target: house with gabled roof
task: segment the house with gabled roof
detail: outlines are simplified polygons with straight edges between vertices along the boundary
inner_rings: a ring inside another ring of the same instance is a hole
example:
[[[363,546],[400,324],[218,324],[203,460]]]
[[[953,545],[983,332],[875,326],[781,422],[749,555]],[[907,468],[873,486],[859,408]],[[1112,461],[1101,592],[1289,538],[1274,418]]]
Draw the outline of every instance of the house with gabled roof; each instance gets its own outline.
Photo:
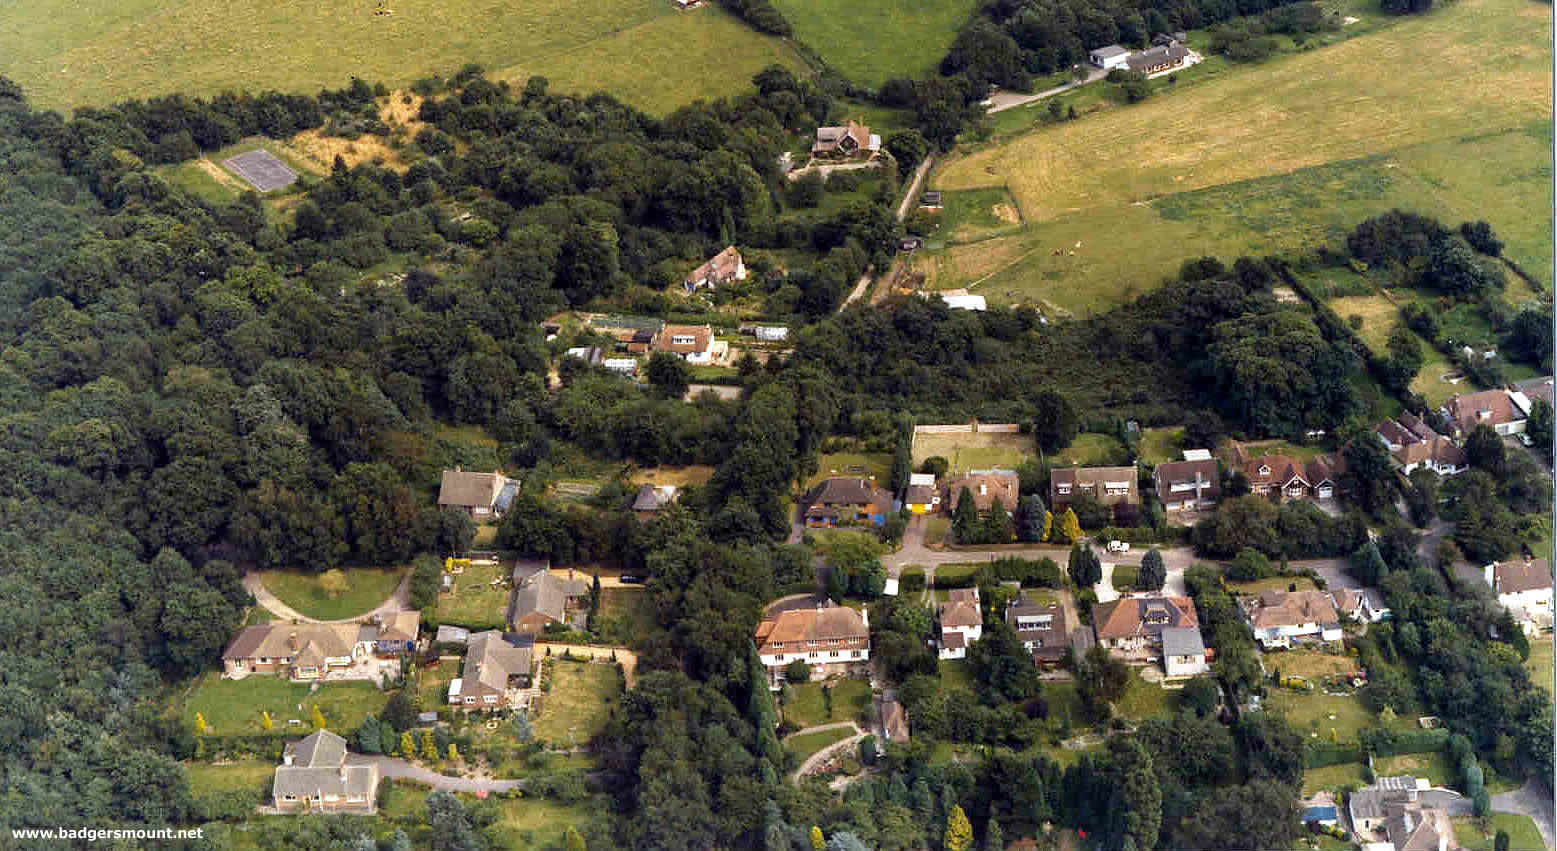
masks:
[[[1088,494],[1104,505],[1114,508],[1115,522],[1119,525],[1134,525],[1141,503],[1138,485],[1138,470],[1134,467],[1073,467],[1055,468],[1050,473],[1049,506],[1056,514],[1062,513],[1082,494]]]
[[[371,662],[376,658],[393,658],[412,649],[419,630],[420,612],[410,611],[378,616],[365,622],[340,624],[271,622],[243,627],[223,652],[223,677],[239,679],[252,674],[275,674],[297,681],[328,679],[375,679],[380,673]]]
[[[700,289],[714,289],[721,285],[734,281],[745,280],[747,276],[747,271],[740,253],[734,245],[730,245],[688,274],[683,283],[686,290],[690,292]]]
[[[869,153],[879,150],[881,143],[880,137],[870,133],[868,127],[850,118],[843,126],[826,126],[817,128],[815,139],[811,153],[813,157],[848,157],[862,152]]]
[[[871,479],[857,477],[830,477],[812,488],[805,496],[804,520],[808,527],[831,527],[862,524],[881,525],[892,510],[892,498]]]
[[[938,604],[936,608],[936,621],[940,636],[938,656],[942,659],[961,659],[966,657],[968,645],[982,637],[983,618],[977,588],[949,590],[947,600]]]
[[[549,624],[565,624],[569,607],[575,599],[589,595],[591,585],[583,579],[571,577],[563,578],[548,570],[526,571],[526,575],[520,576],[520,568],[516,566],[513,583],[515,587],[509,621],[513,631],[528,634],[541,633]]]
[[[1509,560],[1486,565],[1483,572],[1484,578],[1497,597],[1499,603],[1509,609],[1527,633],[1553,628],[1552,602],[1553,576],[1549,562],[1545,559],[1525,560]]]
[[[1071,642],[1070,628],[1064,607],[1057,603],[1042,604],[1034,601],[1024,595],[1020,595],[1008,603],[1004,616],[1025,648],[1031,653],[1036,663],[1047,668],[1063,664]]]
[[[1463,441],[1479,425],[1489,425],[1500,437],[1523,433],[1526,428],[1526,414],[1522,412],[1522,408],[1527,410],[1532,403],[1521,394],[1524,405],[1518,405],[1510,391],[1501,388],[1450,397],[1442,407],[1442,412],[1450,422],[1453,437]]]
[[[1320,500],[1334,498],[1340,490],[1340,479],[1345,467],[1340,456],[1318,455],[1306,461],[1291,455],[1279,454],[1256,454],[1254,447],[1233,441],[1230,445],[1229,466],[1243,474],[1249,483],[1251,492],[1278,502],[1294,499]]]
[[[1388,450],[1395,466],[1406,475],[1421,467],[1427,467],[1442,476],[1456,475],[1468,469],[1468,461],[1463,451],[1448,438],[1438,434],[1422,419],[1408,412],[1380,423],[1375,428],[1375,434]]]
[[[1241,610],[1257,641],[1265,649],[1290,647],[1294,640],[1340,641],[1343,637],[1339,614],[1330,595],[1319,591],[1292,592],[1279,590],[1270,590],[1242,600]]]
[[[1154,469],[1153,480],[1158,500],[1167,512],[1206,510],[1215,507],[1221,496],[1220,476],[1217,461],[1205,450],[1186,450],[1185,460],[1160,464]]]
[[[443,471],[438,501],[439,508],[462,511],[478,521],[499,518],[502,510],[496,507],[505,487],[511,481],[499,471],[488,473],[464,471],[460,466],[451,471]]]
[[[516,699],[514,689],[528,686],[531,677],[534,647],[527,638],[517,644],[495,629],[470,636],[460,678],[451,679],[448,689],[448,704],[469,711],[493,711],[510,708]]]
[[[1163,647],[1162,631],[1175,627],[1198,627],[1198,616],[1193,601],[1187,597],[1167,596],[1159,592],[1126,596],[1117,600],[1095,604],[1092,616],[1097,643],[1114,654],[1130,662],[1153,662],[1160,659]]]
[[[1161,631],[1162,658],[1165,674],[1171,678],[1197,676],[1210,671],[1210,654],[1198,626],[1167,627]]]
[[[980,514],[987,513],[993,506],[995,500],[999,499],[1003,507],[1009,512],[1014,512],[1018,507],[1020,491],[1020,478],[1014,470],[993,468],[970,470],[964,475],[947,480],[945,501],[949,511],[955,511],[960,501],[962,490],[968,490]]]
[[[929,473],[912,473],[909,478],[909,482],[903,496],[903,505],[914,514],[932,513],[940,508],[941,500],[936,484],[936,476]]]
[[[667,324],[660,332],[652,347],[655,353],[665,352],[681,357],[691,364],[707,365],[728,353],[728,343],[717,341],[710,325],[673,325]]]
[[[870,651],[868,613],[825,601],[817,606],[784,610],[766,618],[757,627],[755,639],[760,661],[768,670],[772,687],[777,688],[785,682],[784,667],[794,661],[804,661],[811,667],[814,678],[863,674],[867,669]]]
[[[371,814],[375,809],[378,778],[377,766],[373,763],[351,765],[347,763],[347,743],[343,737],[322,728],[298,741],[285,744],[282,765],[275,769],[272,788],[272,805],[283,813],[312,812],[345,812]]]
[[[1329,593],[1339,614],[1358,623],[1372,623],[1389,618],[1392,614],[1381,593],[1376,589],[1371,588],[1359,589],[1350,589],[1342,588]]]

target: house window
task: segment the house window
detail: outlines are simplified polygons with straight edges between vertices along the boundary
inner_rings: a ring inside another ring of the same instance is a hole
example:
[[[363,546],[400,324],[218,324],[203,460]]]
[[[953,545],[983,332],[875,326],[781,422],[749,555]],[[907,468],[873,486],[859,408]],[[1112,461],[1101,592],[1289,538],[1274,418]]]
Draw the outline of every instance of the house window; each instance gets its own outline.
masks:
[[[1057,493],[1064,495],[1071,493],[1071,486],[1067,484],[1062,484],[1057,486]]]
[[[829,658],[836,658],[840,655],[839,651],[829,651]]]
[[[283,801],[294,802],[297,800],[297,796],[291,794],[283,796]]]
[[[860,658],[860,651],[856,650],[851,652],[851,658]]]
[[[820,654],[818,653],[820,652],[812,651],[807,654],[808,658],[814,659],[819,658]]]
[[[1263,465],[1258,468],[1258,475],[1265,476],[1270,474],[1270,467]]]
[[[784,647],[784,642],[774,642],[770,644],[771,649],[779,650]]]
[[[464,697],[464,703],[472,705],[476,703],[476,697],[473,695],[468,695]]]
[[[686,335],[672,335],[672,345],[683,346],[695,345],[696,339],[694,336]]]

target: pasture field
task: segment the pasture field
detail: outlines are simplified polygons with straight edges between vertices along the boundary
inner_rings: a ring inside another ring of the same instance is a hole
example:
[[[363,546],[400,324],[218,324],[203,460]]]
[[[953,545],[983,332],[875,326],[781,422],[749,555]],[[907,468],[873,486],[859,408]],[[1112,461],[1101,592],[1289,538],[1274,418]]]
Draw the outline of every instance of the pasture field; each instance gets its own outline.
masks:
[[[1032,436],[1018,433],[999,433],[979,432],[946,434],[916,433],[913,445],[913,462],[916,470],[927,458],[940,456],[948,461],[948,474],[964,473],[970,470],[995,468],[1012,469],[1037,455]]]
[[[921,77],[933,74],[958,31],[968,22],[978,4],[973,0],[893,0],[865,11],[837,0],[776,0],[775,5],[794,26],[796,38],[820,54],[827,63],[858,85],[875,88],[891,76]]]
[[[1434,214],[1451,222],[1484,218],[1506,239],[1510,258],[1550,278],[1551,218],[1527,213],[1551,208],[1551,51],[1547,9],[1527,0],[1469,0],[1338,44],[1252,66],[1198,85],[1162,92],[1150,101],[1052,125],[954,158],[938,171],[931,183],[946,191],[1009,187],[1028,223],[1021,233],[939,251],[920,264],[934,288],[973,286],[996,303],[1031,301],[1071,313],[1097,312],[1132,298],[1175,272],[1186,256],[1291,253],[1338,241],[1359,220],[1397,206]],[[1436,63],[1409,63],[1403,58],[1426,48]]]
[[[585,93],[603,90],[650,112],[663,113],[692,100],[733,94],[749,88],[751,75],[774,62],[799,69],[799,58],[780,40],[762,35],[712,4],[684,13],[667,0],[587,0],[581,3],[526,0],[501,5],[473,0],[395,0],[392,15],[375,16],[373,4],[326,4],[296,0],[216,2],[209,0],[93,0],[72,4],[20,0],[9,5],[0,28],[0,73],[19,81],[38,106],[63,109],[177,92],[206,95],[237,89],[309,92],[345,86],[353,75],[395,87],[433,73],[449,74],[469,63],[479,63],[495,77],[523,83],[532,73],[547,76],[554,91]]]
[[[1021,221],[1021,215],[1011,195],[1002,187],[943,193],[943,209],[940,215],[940,228],[935,235],[935,239],[947,239],[963,241],[1019,228]]]

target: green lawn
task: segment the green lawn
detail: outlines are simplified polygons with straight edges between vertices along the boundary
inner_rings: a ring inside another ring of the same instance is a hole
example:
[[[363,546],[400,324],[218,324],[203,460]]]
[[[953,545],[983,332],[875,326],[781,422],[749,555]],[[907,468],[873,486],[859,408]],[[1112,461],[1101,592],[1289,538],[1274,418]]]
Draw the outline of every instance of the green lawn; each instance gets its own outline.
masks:
[[[975,469],[1001,468],[1012,469],[1037,455],[1032,436],[1018,433],[997,433],[981,432],[941,434],[919,433],[914,436],[913,459],[916,468],[929,457],[941,457],[947,459],[951,475]]]
[[[1139,571],[1138,565],[1118,564],[1112,570],[1112,584],[1115,590],[1123,592],[1134,590]]]
[[[1153,717],[1160,717],[1169,715],[1177,701],[1177,693],[1167,691],[1159,685],[1148,682],[1140,676],[1138,672],[1134,672],[1124,697],[1117,703],[1115,708],[1121,717],[1138,720]]]
[[[352,75],[396,87],[431,73],[450,74],[468,63],[479,63],[498,78],[522,83],[532,73],[548,76],[552,90],[585,93],[604,89],[635,105],[660,114],[695,99],[731,95],[749,88],[752,74],[773,63],[801,69],[798,57],[781,40],[761,35],[712,3],[685,13],[666,0],[587,0],[583,3],[523,0],[498,7],[472,0],[394,2],[392,16],[374,16],[372,5],[248,0],[219,4],[209,0],[151,0],[63,5],[42,0],[20,0],[6,8],[6,26],[0,29],[0,73],[19,81],[40,107],[67,108],[177,92],[206,96],[229,90],[315,92],[321,87],[345,87]]]
[[[1075,438],[1070,445],[1051,456],[1050,460],[1054,467],[1070,466],[1111,466],[1128,464],[1129,460],[1127,450],[1118,440],[1111,436],[1097,433],[1082,433]]]
[[[351,568],[342,570],[347,576],[348,588],[333,598],[320,586],[320,574],[278,570],[261,571],[260,578],[266,589],[287,605],[308,617],[323,620],[344,620],[364,614],[376,608],[388,599],[400,582],[404,572],[404,568]]]
[[[826,730],[796,735],[785,741],[785,748],[796,755],[797,763],[801,762],[830,745],[856,735],[851,728],[835,728]]]
[[[802,729],[834,722],[857,721],[862,711],[871,704],[871,689],[866,680],[845,679],[832,681],[832,714],[827,714],[822,694],[824,682],[812,682],[788,687],[783,710],[784,717]]]
[[[603,633],[612,639],[630,645],[652,633],[656,627],[652,602],[642,588],[602,587],[599,622],[592,627],[594,631]]]
[[[236,155],[256,150],[263,150],[273,155],[302,175],[317,174],[318,170],[312,163],[285,144],[269,139],[254,137],[245,139],[192,161],[155,167],[153,171],[166,179],[182,185],[200,197],[213,203],[227,203],[236,199],[241,192],[249,190],[253,187],[221,164]],[[266,197],[287,193],[288,188],[269,193]]]
[[[442,660],[434,667],[419,666],[418,671],[419,679],[417,693],[422,711],[434,711],[446,707],[448,695],[447,686],[451,680],[461,675],[462,663],[458,658],[453,660]]]
[[[944,514],[930,515],[926,521],[925,544],[932,546],[938,546],[944,543],[948,535],[950,526],[950,518]]]
[[[269,611],[258,605],[253,605],[249,610],[244,621],[244,626],[258,625],[270,622],[273,618]]]
[[[1295,253],[1325,241],[1336,246],[1357,220],[1398,206],[1433,214],[1451,223],[1485,217],[1508,242],[1507,254],[1542,277],[1551,277],[1551,217],[1529,210],[1551,210],[1551,27],[1547,8],[1521,0],[1472,0],[1441,7],[1329,47],[1228,70],[1211,80],[1161,93],[1142,103],[1044,127],[954,158],[937,171],[934,188],[954,190],[1006,187],[1015,195],[1027,223],[1021,233],[928,254],[932,288],[960,287],[973,283],[995,303],[1034,302],[1072,313],[1092,313],[1130,299],[1175,273],[1187,254],[1234,256]],[[1377,57],[1425,50],[1435,57],[1433,65],[1402,65],[1380,75]],[[1119,139],[1121,144],[1096,145],[1099,138]]]
[[[1195,448],[1184,446],[1184,427],[1159,427],[1143,429],[1139,450],[1142,461],[1155,465],[1181,460],[1184,448]]]
[[[1443,751],[1430,752],[1389,757],[1375,758],[1375,770],[1379,776],[1391,776],[1408,775],[1419,778],[1428,778],[1434,786],[1455,786],[1459,779],[1458,770],[1451,767]]]
[[[474,630],[503,629],[511,589],[507,582],[492,584],[493,579],[508,577],[508,569],[501,564],[487,566],[474,565],[466,567],[456,578],[455,591],[451,594],[438,594],[436,616],[440,623],[462,626]]]
[[[380,712],[388,697],[368,682],[344,682],[321,684],[317,693],[311,693],[308,683],[293,683],[275,676],[252,675],[240,680],[221,679],[215,672],[208,672],[197,681],[179,709],[179,717],[188,728],[194,729],[196,713],[202,714],[212,734],[263,734],[262,711],[268,711],[274,723],[273,735],[302,735],[312,730],[312,707],[317,704],[326,720],[327,728],[341,734],[358,726],[365,715]],[[298,725],[287,724],[294,719],[301,721]]]
[[[1265,591],[1274,590],[1288,591],[1295,585],[1297,591],[1310,591],[1316,588],[1312,581],[1306,577],[1280,576],[1239,583],[1228,583],[1228,588],[1235,592],[1243,594],[1256,595]]]
[[[594,808],[591,803],[563,804],[539,798],[498,799],[499,814],[495,823],[485,832],[497,842],[495,847],[512,849],[550,847],[561,847],[563,835],[569,826],[581,827],[592,819]],[[418,847],[430,847],[433,838],[425,820],[426,799],[430,791],[426,787],[403,782],[383,787],[380,793],[380,818],[404,828]],[[461,795],[461,800],[469,807],[477,802],[474,797]]]
[[[236,790],[268,791],[277,763],[261,760],[241,760],[219,764],[200,762],[184,762],[183,766],[192,791],[198,796],[202,796]]]
[[[1318,680],[1325,675],[1358,671],[1362,666],[1356,657],[1330,654],[1306,649],[1293,649],[1282,651],[1268,651],[1263,655],[1266,669],[1273,672],[1279,669],[1283,677],[1301,677],[1309,679],[1318,688]]]
[[[958,30],[966,24],[978,4],[972,0],[895,0],[866,10],[833,0],[776,0],[775,5],[794,26],[796,38],[818,52],[832,66],[853,82],[873,89],[892,76],[922,77],[932,75]]]
[[[1310,795],[1326,789],[1349,786],[1360,787],[1367,784],[1364,765],[1359,762],[1350,762],[1314,769],[1305,769],[1303,778],[1302,789],[1304,795]]]
[[[1553,651],[1554,643],[1552,637],[1530,640],[1530,654],[1526,662],[1526,666],[1534,682],[1546,688],[1550,693],[1553,689]]]
[[[937,566],[935,570],[935,577],[938,582],[960,580],[971,576],[987,565],[982,562],[970,562],[966,563],[950,563]]]
[[[974,686],[973,676],[969,664],[966,660],[938,660],[938,673],[943,685],[947,688],[958,688],[972,690]]]
[[[582,746],[603,729],[620,697],[619,681],[613,665],[555,660],[550,691],[545,693],[541,712],[533,727],[537,738],[555,745],[566,746],[572,743]]]
[[[1273,711],[1283,713],[1307,740],[1325,740],[1356,741],[1360,730],[1378,724],[1377,716],[1371,712],[1354,696],[1332,696],[1317,692],[1305,695],[1278,688],[1272,692],[1265,704]],[[1395,724],[1403,730],[1413,728],[1414,722],[1409,719],[1399,719]]]
[[[1528,816],[1493,811],[1490,815],[1490,832],[1484,835],[1473,820],[1463,820],[1455,822],[1454,839],[1466,851],[1492,851],[1496,834],[1501,829],[1509,834],[1510,848],[1519,851],[1542,851],[1546,846],[1534,821]]]
[[[874,476],[881,488],[886,488],[890,478],[892,455],[883,453],[874,454],[854,453],[825,453],[820,456],[817,473],[808,481],[807,486],[811,487],[828,478],[837,476],[848,477]]]

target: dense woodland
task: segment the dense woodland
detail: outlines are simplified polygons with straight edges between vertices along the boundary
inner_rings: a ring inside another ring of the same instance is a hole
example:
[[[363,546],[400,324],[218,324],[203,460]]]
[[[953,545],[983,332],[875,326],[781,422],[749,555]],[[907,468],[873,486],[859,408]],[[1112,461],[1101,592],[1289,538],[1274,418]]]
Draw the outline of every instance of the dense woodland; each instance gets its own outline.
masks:
[[[838,797],[820,785],[786,785],[774,703],[750,640],[764,601],[814,578],[809,549],[776,545],[789,528],[785,502],[831,436],[892,444],[906,418],[1031,417],[1060,407],[1151,424],[1189,421],[1196,435],[1292,436],[1361,422],[1357,382],[1374,369],[1343,324],[1275,299],[1272,286],[1290,272],[1281,260],[1189,261],[1179,279],[1099,318],[1041,327],[1033,311],[954,312],[919,298],[853,308],[800,332],[793,357],[742,365],[742,398],[681,403],[672,370],[642,385],[574,363],[549,387],[547,367],[573,338],[544,342],[536,322],[561,307],[614,304],[675,285],[679,273],[730,242],[793,251],[805,261],[765,284],[790,293],[802,321],[830,314],[847,283],[891,249],[896,231],[885,205],[866,202],[827,219],[793,214],[780,198],[776,160],[785,139],[827,117],[828,97],[776,69],[758,76],[756,95],[649,118],[606,97],[553,97],[540,79],[517,91],[469,73],[425,85],[419,160],[406,170],[344,165],[278,204],[247,195],[225,206],[199,200],[152,170],[249,135],[364,124],[375,89],[362,83],[314,97],[167,98],[62,116],[32,111],[12,83],[0,87],[0,466],[6,468],[0,524],[0,726],[0,825],[186,824],[223,816],[189,787],[177,762],[194,754],[190,733],[161,709],[167,693],[214,663],[249,598],[238,582],[245,567],[398,563],[467,546],[473,529],[431,507],[439,471],[456,463],[505,468],[526,482],[499,542],[524,554],[610,560],[647,574],[656,628],[638,649],[640,680],[597,745],[611,815],[583,828],[590,847],[808,849],[819,826],[835,848],[912,848],[1030,833],[1045,820],[1089,830],[1115,848],[1229,848],[1290,842],[1303,741],[1279,718],[1216,722],[1214,692],[1063,769],[1045,758],[997,750],[970,764],[931,763],[927,744],[881,754],[881,771]],[[1505,643],[1490,640],[1486,601],[1459,602],[1436,567],[1412,563],[1395,547],[1379,571],[1401,625],[1374,642],[1378,669],[1401,672],[1387,705],[1431,709],[1513,772],[1544,763],[1536,727],[1549,713]],[[883,658],[931,737],[1021,748],[1047,730],[1049,708],[1025,651],[997,626],[975,654],[977,707],[959,713],[922,673],[927,613],[887,601],[872,619]],[[647,527],[630,520],[609,488],[595,504],[561,507],[544,498],[550,472],[581,457],[642,464],[714,464],[714,478]],[[1488,512],[1514,525],[1548,494],[1489,446],[1450,502],[1469,538]],[[1329,553],[1355,551],[1362,520],[1220,515],[1201,542],[1207,550],[1260,549],[1258,523],[1302,534]],[[361,847],[371,821],[300,819],[259,833],[262,847]],[[481,814],[444,799],[428,805],[440,848],[482,848]],[[1107,656],[1080,662],[1089,713],[1102,717],[1123,683]],[[1257,689],[1230,628],[1216,634],[1228,688]],[[499,445],[479,453],[442,435],[444,424],[484,426]],[[1054,565],[1009,569],[1059,581]],[[1494,701],[1505,708],[1490,721],[1472,709]]]

